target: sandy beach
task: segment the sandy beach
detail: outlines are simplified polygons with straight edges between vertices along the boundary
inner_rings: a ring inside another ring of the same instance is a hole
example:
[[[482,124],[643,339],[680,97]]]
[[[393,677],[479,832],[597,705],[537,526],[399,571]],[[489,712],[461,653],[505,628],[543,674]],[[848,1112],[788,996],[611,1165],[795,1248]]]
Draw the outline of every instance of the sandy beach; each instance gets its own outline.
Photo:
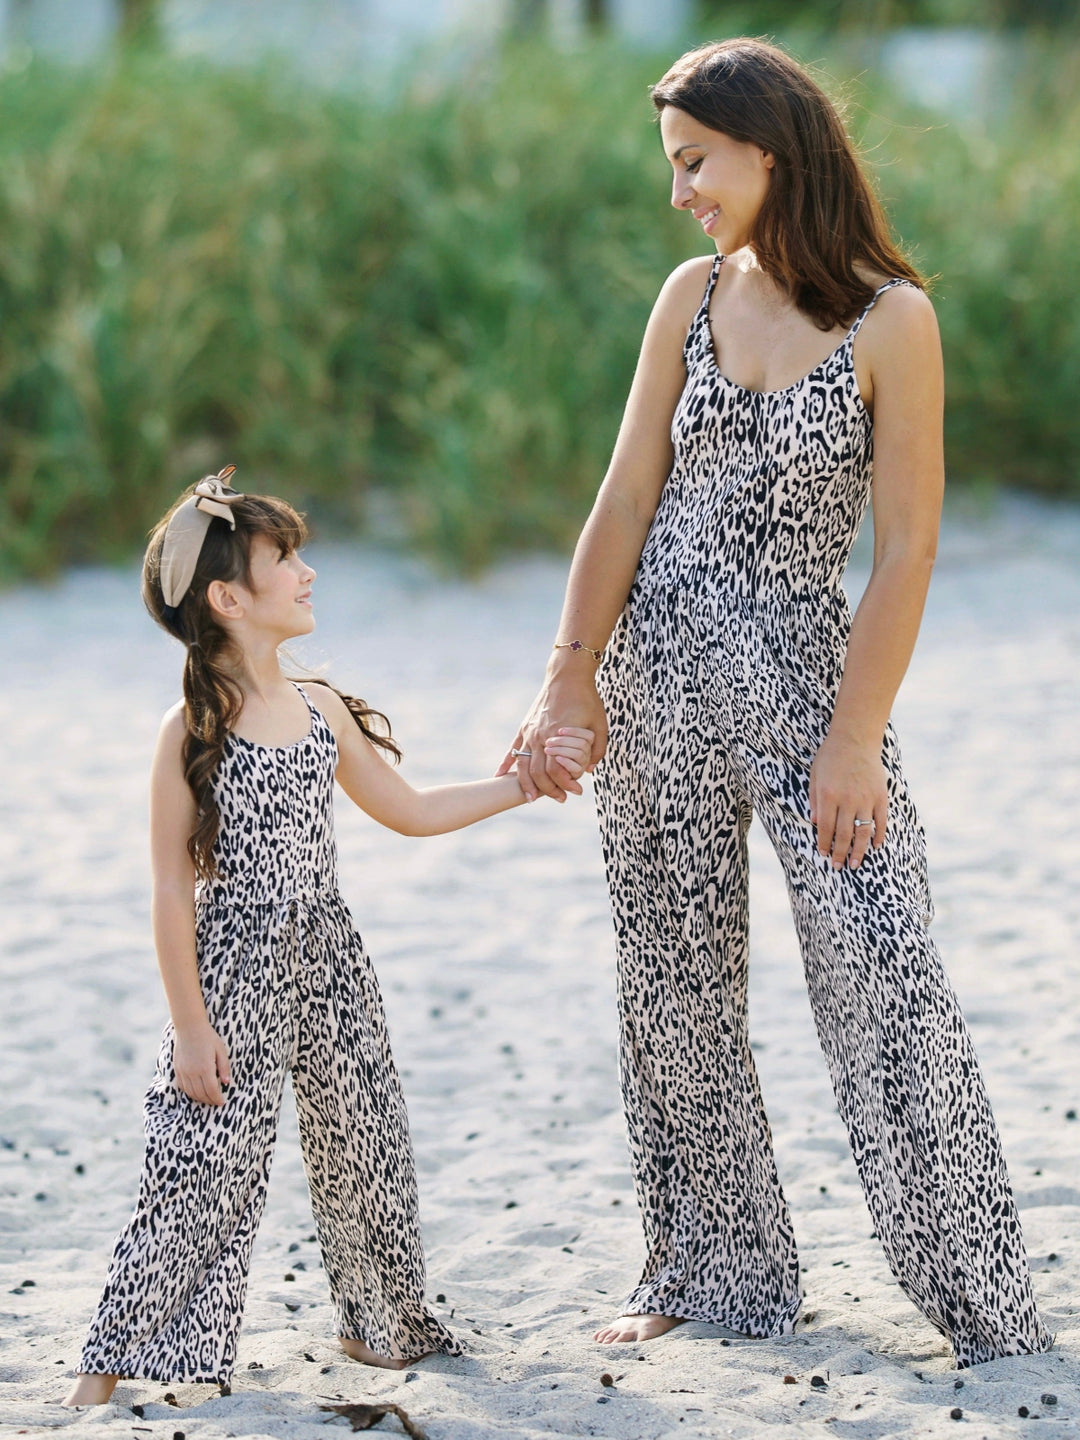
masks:
[[[263,1436],[308,1440],[348,1424],[317,1407],[350,1401],[401,1404],[432,1440],[603,1436],[618,1440],[1031,1435],[1080,1436],[1080,510],[1005,495],[986,510],[951,509],[919,648],[895,712],[909,778],[927,829],[938,942],[976,1038],[1022,1213],[1038,1296],[1058,1346],[1047,1355],[998,1361],[956,1374],[944,1343],[895,1286],[872,1230],[815,1039],[779,867],[758,825],[752,832],[752,1035],[803,1264],[806,1318],[792,1338],[760,1342],[695,1323],[647,1345],[599,1348],[589,1338],[636,1278],[642,1249],[617,1092],[613,945],[591,796],[562,808],[546,802],[449,837],[419,841],[387,834],[343,802],[338,816],[342,887],[378,970],[411,1113],[433,1302],[469,1345],[465,1358],[429,1360],[402,1374],[373,1372],[346,1360],[335,1344],[288,1096],[265,1221],[258,1239],[234,1391],[122,1381],[110,1406],[75,1413],[61,1408],[115,1233],[131,1210],[141,1153],[141,1102],[166,1014],[150,941],[146,808],[148,765],[161,713],[178,695],[180,655],[142,613],[135,569],[90,569],[0,595],[2,814],[0,829],[0,1423],[7,1434],[206,1440]],[[419,563],[357,545],[315,543],[317,633],[299,653],[390,714],[415,783],[481,776],[496,766],[539,679],[557,618],[566,561],[535,558],[506,563],[476,583],[442,580]],[[866,582],[865,544],[848,575],[853,598]]]

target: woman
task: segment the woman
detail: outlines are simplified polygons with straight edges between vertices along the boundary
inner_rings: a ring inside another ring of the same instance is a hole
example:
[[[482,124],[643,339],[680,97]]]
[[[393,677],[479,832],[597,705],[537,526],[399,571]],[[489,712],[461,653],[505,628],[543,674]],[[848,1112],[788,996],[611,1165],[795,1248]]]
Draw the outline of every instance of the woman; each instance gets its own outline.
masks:
[[[942,491],[942,367],[935,316],[916,273],[898,252],[834,109],[813,81],[776,47],[740,38],[686,54],[652,90],[678,208],[690,211],[718,253],[680,266],[665,283],[651,317],[610,468],[577,548],[546,681],[506,759],[530,796],[559,788],[544,759],[544,742],[563,725],[595,730],[596,789],[618,941],[622,1087],[648,1254],[642,1277],[619,1318],[595,1337],[604,1342],[646,1340],[687,1319],[706,1319],[755,1337],[791,1333],[800,1305],[797,1257],[747,1036],[747,830],[756,810],[784,866],[817,1027],[876,1230],[903,1290],[952,1344],[958,1366],[1047,1349],[999,1141],[967,1030],[926,927],[931,917],[922,829],[906,786],[888,713],[914,647],[935,552]],[[872,576],[852,621],[840,580],[871,492],[875,543]]]

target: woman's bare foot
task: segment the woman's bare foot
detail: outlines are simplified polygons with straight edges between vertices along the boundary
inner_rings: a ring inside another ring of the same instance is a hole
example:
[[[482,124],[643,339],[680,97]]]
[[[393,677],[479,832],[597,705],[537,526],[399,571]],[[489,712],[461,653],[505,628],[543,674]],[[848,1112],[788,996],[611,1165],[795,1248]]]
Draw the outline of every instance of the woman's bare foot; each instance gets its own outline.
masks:
[[[339,1343],[348,1356],[357,1361],[371,1366],[393,1370],[402,1370],[424,1358],[423,1355],[409,1358],[392,1358],[379,1355],[363,1342],[358,1340],[339,1337]]]
[[[596,1332],[593,1338],[597,1342],[603,1344],[639,1342],[658,1337],[685,1322],[682,1318],[651,1314],[619,1316],[612,1324]]]
[[[119,1377],[114,1375],[87,1374],[81,1373],[76,1376],[76,1383],[62,1404],[69,1407],[87,1405],[106,1404],[110,1399]]]

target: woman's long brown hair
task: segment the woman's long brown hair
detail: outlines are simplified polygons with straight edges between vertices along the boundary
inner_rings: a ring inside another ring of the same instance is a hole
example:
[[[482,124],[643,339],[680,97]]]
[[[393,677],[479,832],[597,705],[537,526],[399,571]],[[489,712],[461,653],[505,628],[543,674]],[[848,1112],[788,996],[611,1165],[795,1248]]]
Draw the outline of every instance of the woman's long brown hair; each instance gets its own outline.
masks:
[[[245,495],[231,505],[235,531],[222,518],[211,519],[189,590],[175,609],[165,604],[160,581],[160,560],[166,526],[175,509],[193,493],[188,489],[152,531],[143,565],[142,594],[149,613],[168,633],[188,647],[182,679],[186,733],[182,753],[185,777],[196,801],[197,825],[187,844],[198,875],[211,880],[219,874],[213,852],[221,821],[213,785],[229,734],[241,712],[244,698],[236,677],[238,657],[225,628],[216,620],[206,594],[212,580],[250,584],[251,547],[256,536],[266,536],[284,555],[303,546],[309,536],[302,516],[285,501],[269,496]],[[367,739],[399,760],[401,753],[386,717],[357,698],[338,693]],[[325,680],[313,679],[306,682],[328,685]]]
[[[851,321],[870,301],[876,289],[856,272],[857,264],[888,278],[901,277],[924,288],[924,281],[897,248],[880,204],[860,166],[855,149],[831,101],[805,71],[780,49],[760,39],[739,38],[708,45],[684,54],[650,91],[657,113],[672,105],[707,127],[771,153],[775,160],[768,191],[755,223],[750,243],[758,264],[823,331]]]

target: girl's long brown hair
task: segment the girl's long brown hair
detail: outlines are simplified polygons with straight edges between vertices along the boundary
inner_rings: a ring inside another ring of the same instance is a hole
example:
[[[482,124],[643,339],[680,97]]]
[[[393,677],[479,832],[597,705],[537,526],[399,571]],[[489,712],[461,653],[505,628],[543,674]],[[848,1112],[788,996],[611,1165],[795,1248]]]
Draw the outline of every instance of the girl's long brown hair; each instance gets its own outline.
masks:
[[[759,265],[823,331],[851,321],[872,299],[875,289],[855,271],[856,263],[889,278],[905,278],[924,288],[924,281],[899,251],[880,204],[860,166],[855,149],[832,103],[807,73],[783,51],[761,39],[738,38],[707,45],[683,55],[650,91],[657,113],[672,105],[707,127],[771,153],[775,160],[768,191],[756,220],[750,244]]]
[[[256,535],[266,536],[283,555],[301,547],[309,537],[303,517],[282,499],[248,494],[231,505],[235,531],[220,517],[210,521],[190,587],[176,608],[165,605],[160,580],[160,562],[165,530],[172,514],[193,492],[189,488],[151,532],[143,567],[142,594],[149,613],[168,633],[188,647],[182,679],[186,733],[182,753],[185,777],[197,804],[197,823],[186,844],[199,876],[212,880],[218,873],[213,851],[220,827],[220,814],[213,785],[229,733],[240,714],[244,698],[236,677],[238,656],[225,628],[217,621],[207,599],[207,588],[213,580],[250,584],[251,547]],[[385,716],[360,700],[336,691],[369,741],[400,759],[401,753]],[[307,683],[328,684],[325,680],[304,678]]]

